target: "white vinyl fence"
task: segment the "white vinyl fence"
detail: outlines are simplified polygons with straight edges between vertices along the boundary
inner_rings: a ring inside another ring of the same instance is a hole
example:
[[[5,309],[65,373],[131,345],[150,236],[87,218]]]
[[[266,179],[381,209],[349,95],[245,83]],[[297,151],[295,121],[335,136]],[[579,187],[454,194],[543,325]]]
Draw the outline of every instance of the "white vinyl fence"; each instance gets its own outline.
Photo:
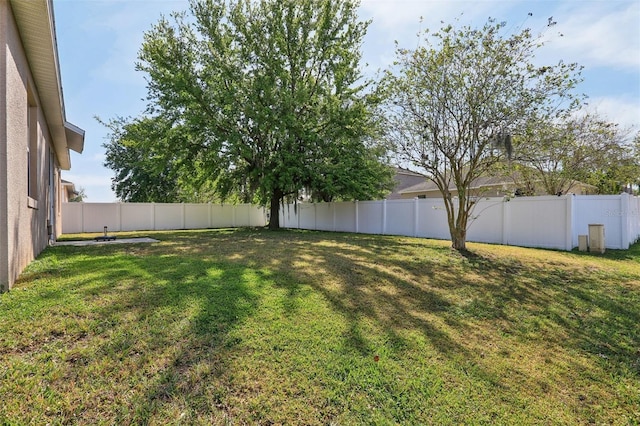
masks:
[[[266,216],[263,208],[248,204],[231,205],[227,204],[145,203],[62,203],[62,233],[102,232],[106,225],[109,231],[170,230],[262,226],[266,225]]]
[[[605,232],[605,247],[609,249],[626,249],[640,238],[640,198],[625,194],[608,196],[556,196],[504,198],[482,198],[475,207],[468,232],[468,241],[483,242],[519,246],[570,250],[578,246],[578,235],[588,235],[588,224],[603,224]],[[280,214],[280,225],[285,228],[409,236],[442,239],[450,238],[444,206],[441,199],[412,199],[329,203],[300,203],[296,205],[285,205]],[[265,209],[252,205],[134,203],[66,203],[62,205],[63,233],[102,232],[105,225],[111,231],[194,229],[257,226],[264,226],[267,222]]]
[[[565,196],[521,197],[509,199],[499,198],[484,198],[478,202],[473,212],[468,231],[468,241],[483,242],[519,246],[570,250],[578,246],[578,235],[588,235],[588,224],[603,224],[605,231],[605,247],[611,249],[626,249],[640,238],[640,198],[625,194],[610,196]],[[444,203],[439,199],[412,199],[408,200],[394,200],[286,205],[281,214],[281,226],[289,228],[375,234],[402,235],[427,238],[450,239]]]

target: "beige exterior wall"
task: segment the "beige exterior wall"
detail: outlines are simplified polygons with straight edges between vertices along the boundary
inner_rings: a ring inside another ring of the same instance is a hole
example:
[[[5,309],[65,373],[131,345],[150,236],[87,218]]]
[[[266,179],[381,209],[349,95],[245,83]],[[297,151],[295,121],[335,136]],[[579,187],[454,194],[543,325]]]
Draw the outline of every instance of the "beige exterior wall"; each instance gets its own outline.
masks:
[[[6,31],[8,16],[8,5],[6,0],[0,0],[0,290],[8,287],[9,280],[8,263],[7,222],[8,205],[7,192],[7,181],[8,175],[7,164],[7,122],[6,118],[7,104],[6,55]]]
[[[486,186],[479,190],[478,189],[472,190],[471,194],[475,196],[486,197],[497,197],[511,194],[515,189],[515,185],[505,184],[504,185]],[[410,192],[401,194],[400,198],[404,199],[423,198],[441,198],[442,196],[439,190],[435,190]],[[595,188],[585,184],[579,183],[575,183],[565,192],[577,195],[591,195],[596,193]],[[541,188],[536,188],[535,196],[540,196],[549,195]],[[452,196],[457,196],[458,192],[455,188],[450,190]]]
[[[491,197],[502,196],[509,192],[505,189],[504,189],[502,184],[498,186],[490,186],[484,187],[480,190],[476,189],[471,192],[471,196],[476,196]],[[442,195],[439,190],[436,190],[406,193],[400,195],[402,199],[425,198],[442,198]],[[451,189],[450,191],[453,197],[458,196],[458,191],[455,189]]]
[[[47,122],[44,115],[15,20],[8,0],[0,0],[0,95],[4,102],[0,100],[0,176],[0,232],[0,290],[9,290],[20,273],[49,243],[48,222],[61,224],[59,204],[54,202],[60,187],[60,174],[52,152],[52,141]],[[30,197],[29,181],[28,152],[31,145],[32,188]],[[33,118],[29,120],[28,110],[31,103]]]

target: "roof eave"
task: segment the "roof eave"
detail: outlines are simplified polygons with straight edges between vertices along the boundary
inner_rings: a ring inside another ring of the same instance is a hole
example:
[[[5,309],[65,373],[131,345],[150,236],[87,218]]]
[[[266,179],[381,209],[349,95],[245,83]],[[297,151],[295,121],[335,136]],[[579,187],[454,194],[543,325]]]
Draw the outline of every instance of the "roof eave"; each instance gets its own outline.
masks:
[[[65,122],[64,124],[68,148],[73,150],[78,153],[82,154],[84,147],[84,143],[85,131],[69,122]]]
[[[59,167],[64,170],[69,170],[71,166],[69,148],[81,153],[84,145],[84,131],[75,126],[70,127],[66,120],[63,95],[58,57],[52,0],[25,1],[21,0],[10,0],[13,13],[16,20],[44,115],[47,121]]]

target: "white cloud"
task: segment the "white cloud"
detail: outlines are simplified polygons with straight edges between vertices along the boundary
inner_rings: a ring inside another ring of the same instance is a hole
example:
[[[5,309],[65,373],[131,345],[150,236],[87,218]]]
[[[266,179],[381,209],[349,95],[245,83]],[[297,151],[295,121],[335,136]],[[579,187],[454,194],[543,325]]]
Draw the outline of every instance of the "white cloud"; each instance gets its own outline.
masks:
[[[588,99],[588,104],[585,108],[585,110],[592,113],[596,113],[611,122],[618,123],[624,129],[630,129],[633,131],[640,131],[640,105],[637,100],[632,100],[619,97],[600,97],[598,98],[592,98]]]
[[[428,29],[432,33],[437,31],[446,24],[480,27],[486,24],[490,17],[507,23],[506,32],[517,31],[528,26],[545,28],[549,10],[547,2],[478,0],[474,1],[461,0],[361,0],[361,19],[373,19],[364,45],[365,59],[375,67],[386,67],[392,63],[395,57],[394,41],[398,41],[399,46],[405,48],[416,47],[423,42],[416,36]],[[530,17],[529,13],[535,11],[534,17]],[[542,2],[546,6],[541,8]]]
[[[640,2],[634,1],[615,1],[613,2],[586,2],[580,7],[574,7],[567,5],[559,12],[564,16],[558,21],[557,30],[565,36],[554,39],[549,48],[559,51],[562,56],[571,58],[570,62],[577,62],[586,66],[608,66],[629,69],[635,71],[640,70]]]
[[[620,0],[607,2],[590,0],[584,1],[516,1],[418,0],[363,0],[361,6],[361,17],[374,19],[370,30],[383,32],[407,46],[415,40],[416,31],[427,28],[435,30],[442,26],[441,22],[453,23],[456,18],[463,24],[482,26],[490,16],[505,21],[516,30],[521,23],[535,31],[543,31],[549,42],[542,53],[544,57],[562,58],[567,62],[575,62],[587,66],[608,66],[621,67],[636,71],[640,69],[640,3],[636,0]],[[557,25],[548,30],[545,23],[552,16]],[[527,16],[529,12],[533,12],[532,19]]]
[[[363,0],[361,4],[362,17],[373,18],[373,24],[381,28],[395,32],[404,32],[408,27],[412,29],[429,28],[440,28],[442,20],[449,23],[454,19],[459,18],[464,24],[481,18],[480,24],[484,23],[489,16],[495,16],[509,7],[509,3],[498,2],[459,0],[395,0]],[[418,24],[422,21],[422,25]]]

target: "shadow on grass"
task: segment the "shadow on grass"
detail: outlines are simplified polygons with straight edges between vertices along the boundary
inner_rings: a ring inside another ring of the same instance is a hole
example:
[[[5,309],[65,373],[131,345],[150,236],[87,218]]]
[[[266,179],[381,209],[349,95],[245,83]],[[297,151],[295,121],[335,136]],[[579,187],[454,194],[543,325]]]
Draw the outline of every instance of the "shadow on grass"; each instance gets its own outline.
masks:
[[[59,247],[44,252],[40,259],[45,262],[48,256],[70,258],[68,270],[38,271],[26,276],[23,280],[67,278],[71,273],[79,279],[68,279],[65,287],[42,288],[38,293],[44,304],[50,306],[64,306],[72,292],[89,307],[87,311],[74,313],[76,317],[87,322],[90,333],[80,343],[68,335],[65,380],[78,380],[83,373],[77,368],[103,368],[104,377],[95,377],[99,390],[93,389],[94,396],[118,402],[107,407],[68,406],[61,408],[60,418],[71,419],[81,416],[89,423],[93,420],[99,423],[104,410],[114,411],[112,419],[117,424],[147,424],[161,412],[161,418],[175,419],[189,411],[210,413],[213,422],[224,419],[229,408],[224,402],[228,387],[218,384],[225,371],[228,357],[241,340],[228,333],[253,313],[258,303],[263,279],[260,270],[240,265],[230,265],[210,259],[200,259],[180,254],[181,248],[204,242],[190,233],[179,236],[180,244],[169,243],[164,248],[144,245],[82,247]],[[132,393],[127,388],[126,381],[144,383],[144,391]],[[218,383],[216,389],[204,389],[205,383]],[[168,403],[176,412],[162,413]],[[186,394],[188,401],[180,402]]]
[[[476,356],[432,320],[441,319],[462,335],[468,331],[470,321],[485,320],[506,322],[505,332],[526,337],[536,328],[533,317],[541,315],[566,332],[544,337],[559,344],[570,345],[593,354],[627,361],[637,357],[638,333],[629,333],[640,320],[638,311],[630,308],[624,297],[628,289],[617,287],[609,290],[621,293],[622,297],[611,297],[602,288],[593,272],[568,269],[562,267],[540,270],[513,258],[493,258],[474,251],[457,252],[450,249],[447,241],[429,246],[427,252],[422,241],[392,237],[293,231],[270,232],[262,230],[226,230],[202,234],[191,232],[179,233],[178,238],[183,251],[208,255],[245,264],[265,265],[279,275],[292,278],[283,280],[290,294],[295,294],[301,285],[310,285],[352,323],[352,331],[345,335],[346,342],[366,355],[373,350],[360,333],[359,323],[365,318],[387,333],[389,340],[401,346],[405,344],[401,335],[405,328],[419,329],[443,355],[455,358],[467,358]],[[640,258],[640,244],[636,244],[628,251],[609,251],[607,258],[633,260]],[[213,247],[207,244],[207,235],[211,235]],[[426,257],[438,253],[438,261]],[[375,263],[383,258],[384,268]]]
[[[208,416],[212,423],[221,423],[240,409],[229,405],[230,393],[240,393],[228,372],[230,359],[243,355],[242,336],[232,332],[253,316],[271,289],[284,290],[283,315],[296,318],[300,308],[295,301],[310,288],[347,322],[341,334],[345,357],[355,353],[368,360],[387,344],[390,355],[399,357],[414,344],[408,334],[418,331],[437,355],[446,358],[490,388],[500,389],[503,380],[482,362],[482,338],[492,339],[491,327],[520,342],[533,341],[600,358],[617,375],[630,369],[639,377],[637,349],[640,345],[639,313],[632,302],[640,298],[637,292],[622,285],[603,287],[596,272],[561,267],[541,269],[515,258],[495,258],[481,252],[462,255],[451,250],[447,242],[428,243],[420,240],[391,237],[293,231],[215,230],[148,234],[164,242],[151,245],[77,247],[59,247],[45,251],[39,260],[46,267],[33,271],[28,280],[62,278],[67,285],[43,289],[40,296],[49,303],[63,305],[71,294],[90,307],[76,315],[86,317],[95,348],[85,354],[80,344],[70,347],[68,380],[79,374],[77,366],[103,362],[128,369],[141,390],[130,397],[113,395],[128,392],[127,374],[103,378],[105,398],[116,399],[114,422],[148,424],[156,417],[177,420],[184,411]],[[66,408],[65,419],[80,415],[100,417],[80,405]],[[67,266],[61,267],[53,258],[67,258]],[[244,421],[261,420],[245,416]],[[570,368],[582,368],[576,362]]]

